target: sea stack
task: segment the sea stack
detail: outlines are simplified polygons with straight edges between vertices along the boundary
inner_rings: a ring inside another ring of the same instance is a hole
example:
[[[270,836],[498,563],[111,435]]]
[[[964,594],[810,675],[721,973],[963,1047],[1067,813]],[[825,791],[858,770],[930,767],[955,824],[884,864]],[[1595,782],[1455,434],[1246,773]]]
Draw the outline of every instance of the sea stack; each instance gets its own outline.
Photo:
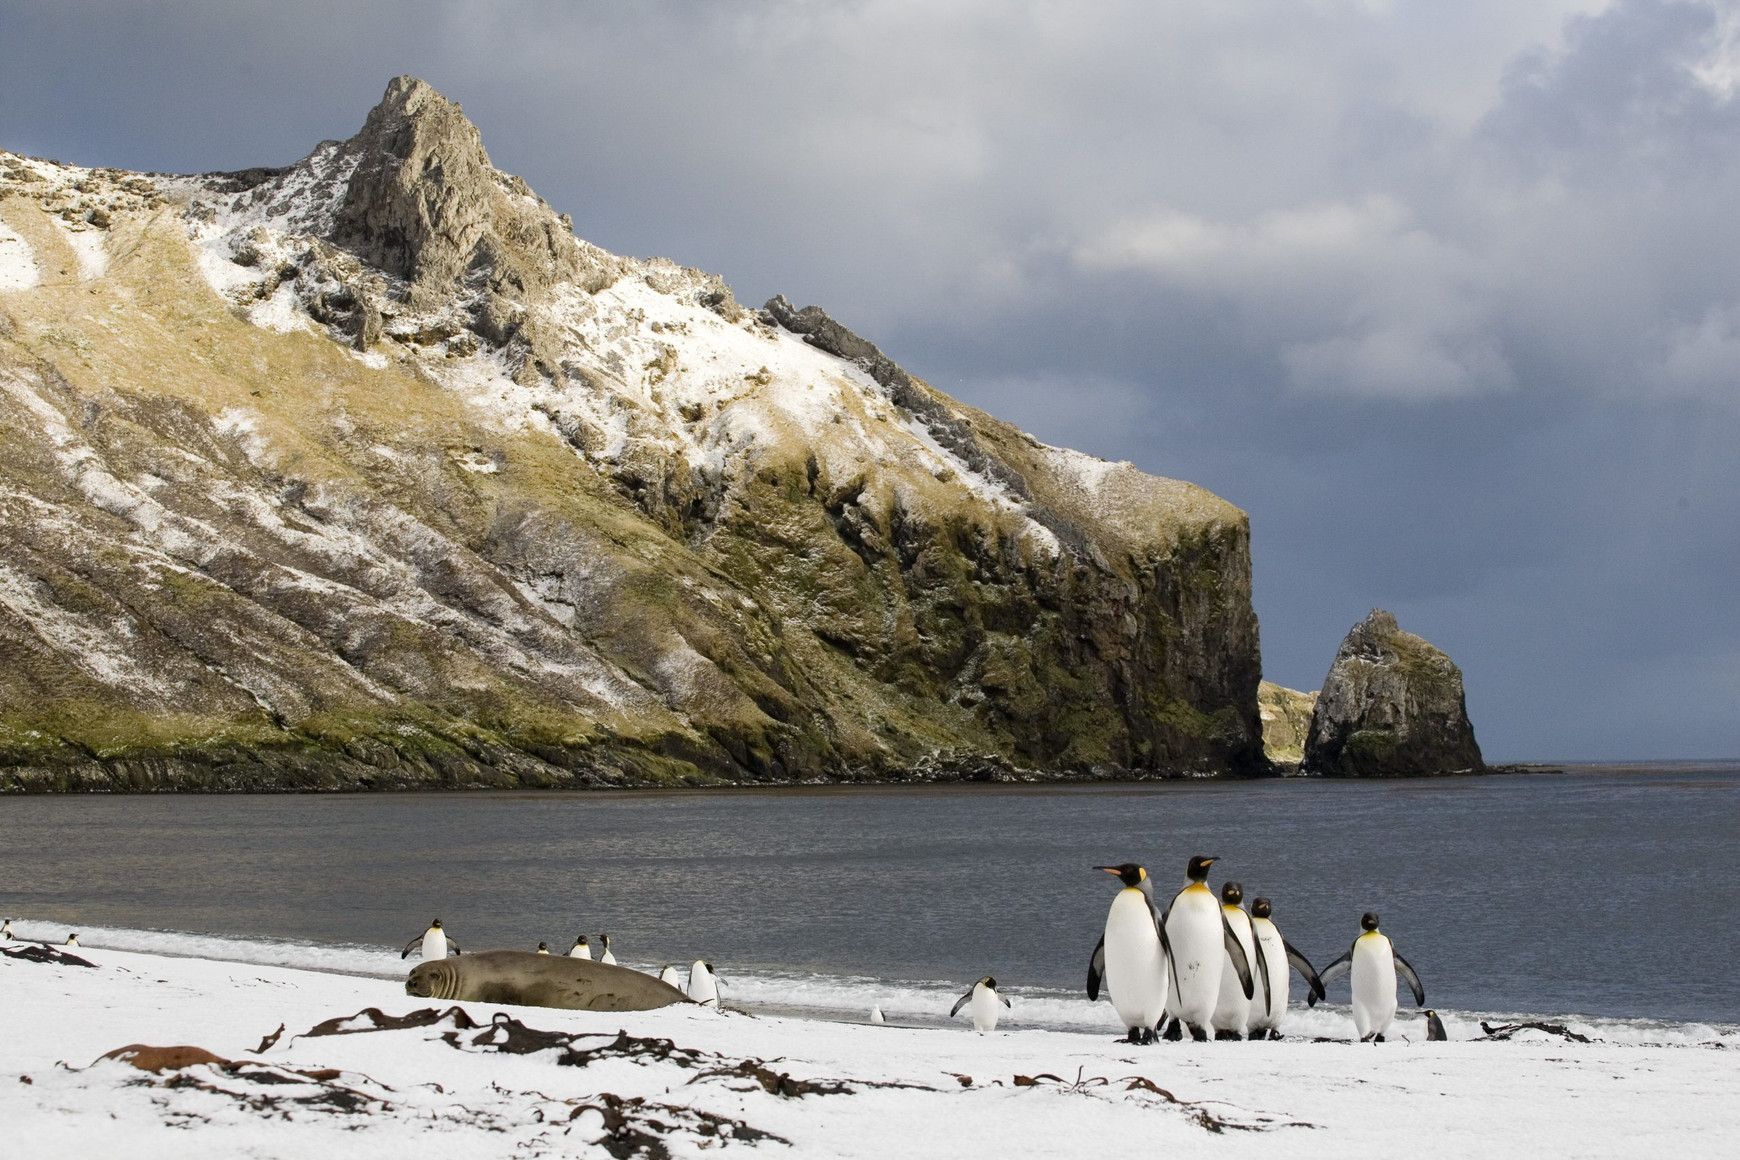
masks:
[[[1303,759],[1304,745],[1319,695],[1316,691],[1306,692],[1289,688],[1265,680],[1259,683],[1258,703],[1265,758],[1284,775],[1297,771]]]
[[[1484,771],[1485,766],[1466,711],[1462,673],[1446,654],[1418,636],[1402,631],[1392,613],[1375,608],[1343,641],[1320,692],[1304,747],[1301,773],[1326,776],[1365,777],[1423,776]]]

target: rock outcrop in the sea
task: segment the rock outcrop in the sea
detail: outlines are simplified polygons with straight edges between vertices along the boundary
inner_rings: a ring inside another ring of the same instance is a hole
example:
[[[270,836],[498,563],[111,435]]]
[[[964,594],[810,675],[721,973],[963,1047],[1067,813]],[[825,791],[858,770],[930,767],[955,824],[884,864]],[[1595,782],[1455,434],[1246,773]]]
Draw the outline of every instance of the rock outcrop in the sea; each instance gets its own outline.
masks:
[[[0,154],[0,788],[275,788],[611,784],[1050,773],[1101,776],[1262,771],[1247,516],[1201,488],[1050,446],[936,391],[816,307],[744,310],[715,275],[591,247],[519,179],[496,171],[461,109],[418,80],[399,78],[359,132],[288,167],[172,179]]]
[[[1466,709],[1461,671],[1447,655],[1418,636],[1401,631],[1393,614],[1375,608],[1342,642],[1318,698],[1305,744],[1301,772],[1314,775],[1358,777],[1424,776],[1482,771],[1485,767]]]
[[[1259,683],[1258,702],[1265,757],[1282,772],[1296,771],[1303,759],[1305,741],[1319,694],[1291,689],[1266,680]]]

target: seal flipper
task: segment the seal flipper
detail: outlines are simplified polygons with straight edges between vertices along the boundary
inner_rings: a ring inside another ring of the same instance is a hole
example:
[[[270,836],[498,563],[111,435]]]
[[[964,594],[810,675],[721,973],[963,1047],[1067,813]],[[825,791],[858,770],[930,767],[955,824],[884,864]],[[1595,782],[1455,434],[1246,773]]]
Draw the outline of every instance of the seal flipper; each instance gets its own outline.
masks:
[[[1105,971],[1105,940],[1103,932],[1091,955],[1088,969],[1086,990],[1090,1001],[1097,1001]]]
[[[976,982],[973,986],[969,987],[966,993],[955,1003],[950,1012],[950,1017],[952,1018],[957,1015],[959,1011],[971,1001],[974,991],[978,985]]]
[[[1319,974],[1319,987],[1325,989],[1328,984],[1349,971],[1351,967],[1351,949],[1335,960]],[[1308,1007],[1314,1007],[1318,997],[1317,992],[1313,992],[1308,998]]]
[[[1254,989],[1249,962],[1240,943],[1223,913],[1223,940],[1225,948],[1241,984],[1245,998],[1250,1000],[1254,994]]]
[[[1310,962],[1294,947],[1283,938],[1283,944],[1288,961],[1291,965],[1307,982],[1314,1002],[1326,998],[1326,993],[1323,982]]]
[[[1413,992],[1418,1007],[1424,1007],[1424,990],[1420,980],[1414,969],[1399,953],[1395,951],[1392,943],[1392,955],[1398,971],[1409,984]]]

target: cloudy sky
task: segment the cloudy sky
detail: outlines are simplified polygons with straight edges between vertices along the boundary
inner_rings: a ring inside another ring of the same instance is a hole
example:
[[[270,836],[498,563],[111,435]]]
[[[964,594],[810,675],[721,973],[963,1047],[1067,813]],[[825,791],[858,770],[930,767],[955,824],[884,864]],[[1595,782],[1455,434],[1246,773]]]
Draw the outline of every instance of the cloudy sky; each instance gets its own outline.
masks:
[[[387,2],[0,0],[0,147],[82,163],[185,172],[291,162],[322,139],[351,136],[392,75],[415,73],[464,105],[499,167],[522,174],[590,240],[618,252],[667,256],[723,274],[751,304],[777,293],[822,305],[941,388],[1054,441],[1206,485],[1251,513],[1266,674],[1285,685],[1317,688],[1345,630],[1378,604],[1459,661],[1477,733],[1490,760],[1700,758],[1740,752],[1740,0],[1166,0],[577,3],[565,0]]]

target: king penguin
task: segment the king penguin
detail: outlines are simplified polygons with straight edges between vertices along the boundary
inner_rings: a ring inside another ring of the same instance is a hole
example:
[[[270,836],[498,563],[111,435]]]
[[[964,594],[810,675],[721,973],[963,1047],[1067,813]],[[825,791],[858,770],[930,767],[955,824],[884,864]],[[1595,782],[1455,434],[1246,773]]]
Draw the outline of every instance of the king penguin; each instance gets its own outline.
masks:
[[[1260,897],[1252,901],[1251,924],[1267,975],[1266,1003],[1253,1004],[1248,1034],[1251,1039],[1280,1039],[1280,1026],[1286,1017],[1290,988],[1289,967],[1298,970],[1310,989],[1312,1003],[1324,997],[1323,985],[1312,964],[1285,939],[1272,919],[1272,905],[1269,899]]]
[[[68,947],[79,947],[78,936],[76,933],[71,933],[68,937],[64,945]]]
[[[1152,881],[1143,867],[1133,863],[1095,868],[1118,877],[1124,887],[1115,895],[1107,916],[1104,931],[1090,958],[1086,989],[1091,1002],[1097,1000],[1103,982],[1131,1044],[1152,1044],[1165,1011],[1170,975],[1168,939],[1153,906]]]
[[[962,1008],[970,1006],[970,1014],[975,1031],[982,1033],[994,1031],[1000,1018],[999,1003],[1004,1007],[1012,1007],[1010,1001],[997,992],[995,978],[986,976],[973,985],[951,1008],[950,1017],[956,1016]]]
[[[662,967],[659,976],[661,981],[680,990],[683,989],[679,973],[675,965],[667,964]]]
[[[441,920],[437,917],[422,935],[406,944],[401,956],[402,959],[407,958],[413,949],[421,945],[422,961],[440,960],[448,956],[450,950],[455,955],[461,953],[457,944],[452,942],[443,929]]]
[[[699,1005],[717,1007],[721,1004],[718,989],[720,980],[710,963],[697,959],[690,968],[686,993],[691,1000]]]
[[[0,926],[0,941],[12,941],[14,937],[12,924],[12,920],[8,918],[4,920],[3,926]]]
[[[1237,882],[1226,882],[1221,891],[1222,913],[1248,964],[1255,964],[1250,972],[1252,984],[1249,989],[1243,988],[1236,970],[1228,964],[1223,966],[1212,1024],[1216,1039],[1243,1039],[1254,1010],[1267,1009],[1269,973],[1263,946],[1256,940],[1251,916],[1244,910],[1242,885]]]
[[[537,947],[536,953],[542,955],[549,955],[550,953],[547,942],[545,941],[540,941]]]
[[[1435,1010],[1427,1009],[1425,1013],[1427,1025],[1427,1042],[1440,1042],[1449,1040],[1443,1023]]]
[[[886,1024],[885,1016],[878,1005],[873,1005],[870,1011],[869,1022],[873,1024]]]
[[[617,965],[617,960],[611,949],[611,937],[607,934],[601,934],[602,950],[600,957],[600,961],[605,964],[613,965]]]
[[[1384,1042],[1384,1034],[1393,1020],[1397,1007],[1396,988],[1398,972],[1407,980],[1414,994],[1417,1007],[1424,1005],[1424,990],[1417,974],[1379,929],[1379,915],[1368,911],[1361,919],[1362,934],[1357,937],[1349,950],[1332,962],[1320,975],[1324,986],[1344,973],[1351,973],[1352,1005],[1356,1028],[1360,1041]]]
[[[1171,991],[1167,1009],[1173,1020],[1167,1030],[1167,1038],[1181,1038],[1181,1024],[1189,1027],[1193,1039],[1206,1040],[1220,993],[1221,974],[1229,963],[1247,1000],[1254,993],[1248,959],[1225,918],[1220,905],[1205,881],[1210,867],[1218,858],[1196,855],[1187,863],[1187,881],[1168,907],[1162,923],[1171,952]]]
[[[567,953],[568,957],[591,960],[592,956],[587,936],[583,935],[578,935],[573,945]]]

